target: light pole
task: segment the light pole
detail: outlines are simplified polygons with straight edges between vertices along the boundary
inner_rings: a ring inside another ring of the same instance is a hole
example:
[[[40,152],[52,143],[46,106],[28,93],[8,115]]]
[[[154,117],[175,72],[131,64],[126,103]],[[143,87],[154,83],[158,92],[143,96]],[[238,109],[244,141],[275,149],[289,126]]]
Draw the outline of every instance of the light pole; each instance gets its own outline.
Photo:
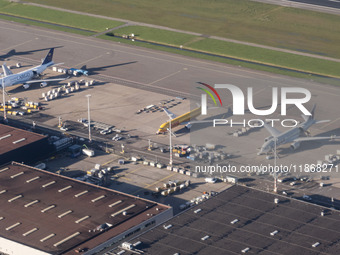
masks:
[[[91,135],[91,127],[90,112],[90,100],[91,94],[88,94],[87,96],[86,94],[88,106],[88,126],[89,138],[89,142],[93,141],[92,140]]]
[[[3,79],[2,80],[2,84],[3,92],[2,90],[3,96],[3,102],[4,116],[4,121],[6,124],[7,120],[6,108],[5,99],[5,91]]]
[[[169,165],[172,166],[173,164],[173,160],[172,155],[173,157],[172,152],[172,138],[171,123],[171,119],[169,116],[169,131],[170,141],[169,145],[170,149],[170,158]]]

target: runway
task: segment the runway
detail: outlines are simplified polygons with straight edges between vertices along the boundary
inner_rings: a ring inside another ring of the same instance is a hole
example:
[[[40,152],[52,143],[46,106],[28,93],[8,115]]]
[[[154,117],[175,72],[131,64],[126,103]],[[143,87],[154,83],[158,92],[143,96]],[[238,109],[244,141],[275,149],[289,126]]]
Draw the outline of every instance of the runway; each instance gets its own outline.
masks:
[[[274,0],[253,0],[253,1],[271,4],[283,6],[288,7],[304,9],[318,12],[322,12],[336,15],[340,15],[340,1],[338,0],[278,0],[280,1]]]

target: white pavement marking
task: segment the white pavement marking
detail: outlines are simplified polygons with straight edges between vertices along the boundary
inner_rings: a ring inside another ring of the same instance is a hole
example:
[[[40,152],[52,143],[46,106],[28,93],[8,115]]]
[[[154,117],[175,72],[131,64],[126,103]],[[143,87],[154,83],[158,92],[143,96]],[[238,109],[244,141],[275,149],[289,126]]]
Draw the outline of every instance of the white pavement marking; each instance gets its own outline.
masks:
[[[338,118],[334,120],[329,122],[325,125],[324,125],[320,128],[323,129],[328,126],[334,123],[335,122],[336,122],[340,120],[340,118]]]
[[[34,40],[29,40],[27,41],[26,41],[22,43],[15,45],[9,47],[4,49],[1,49],[1,51],[5,52],[10,49],[15,49],[17,47],[25,44],[33,41]]]
[[[175,72],[160,79],[154,81],[148,84],[151,85],[155,83],[170,77],[176,74],[181,72],[181,70],[180,70],[176,72]]]
[[[199,63],[207,65],[220,67],[226,64],[206,62],[205,60],[197,60],[189,59],[184,56],[177,56],[169,53],[161,52],[157,52],[158,55],[167,56],[173,59],[185,60],[193,62],[194,64],[185,64],[188,66],[214,72],[222,73],[244,78],[253,79],[251,80],[267,81],[263,78],[255,78],[249,75],[253,74],[271,78],[287,80],[292,84],[292,77],[280,77],[276,74],[264,73],[259,71],[253,70],[245,69],[233,66],[228,66],[229,71],[223,70],[217,70],[213,68],[204,67],[195,65],[197,63]],[[84,45],[98,48],[108,50],[113,50],[121,53],[133,55],[165,62],[178,64],[178,61],[158,57],[150,56],[150,54],[155,54],[155,51],[151,50],[138,48],[134,48],[135,51],[142,52],[140,53],[135,53],[131,52],[131,46],[119,44],[115,44],[114,46],[124,48],[128,50],[124,50],[112,49],[112,45],[110,48],[101,46],[98,45],[98,39],[80,36],[71,35],[67,35],[68,37],[73,38],[80,38],[84,41],[88,41],[88,43],[79,42],[79,41],[63,39],[62,37],[58,37],[58,40],[73,43],[80,45]],[[39,32],[45,32],[53,35],[50,36],[44,35],[39,36],[52,39],[56,39],[56,33],[58,33],[65,37],[65,33],[56,31],[50,31],[38,29],[30,27],[30,29],[35,30]],[[281,85],[289,85],[279,81],[271,81],[274,83]],[[14,31],[19,31],[16,29],[8,28],[7,26],[1,28]],[[246,73],[246,75],[242,74],[237,74],[232,70],[242,71],[242,73]],[[11,24],[21,28],[22,28],[22,24]],[[21,31],[22,33],[26,33],[31,34],[31,32]],[[324,90],[319,90],[319,92],[324,92]],[[146,55],[141,53],[149,53]],[[331,92],[327,94],[333,95]],[[296,82],[300,81],[296,79]]]
[[[88,60],[82,62],[75,65],[76,66],[80,66],[90,62],[103,56],[104,55],[101,55],[97,56]]]
[[[281,79],[278,81],[272,81],[273,85],[274,84],[289,86],[297,86],[295,85],[291,85],[292,81],[298,83],[302,83],[306,84],[307,80],[299,79],[295,79],[291,77],[287,77],[279,76],[275,74],[271,74],[265,73],[258,71],[240,68],[232,66],[228,66],[228,71],[224,70],[217,70],[213,68],[207,67],[197,66],[198,63],[208,65],[213,67],[215,66],[220,67],[225,64],[207,62],[203,60],[197,60],[189,59],[184,56],[178,56],[168,53],[163,53],[157,52],[158,55],[171,57],[173,59],[178,59],[180,63],[184,59],[193,62],[193,64],[186,63],[185,65],[199,69],[215,72],[222,73],[244,78],[261,81],[268,81],[264,78],[252,77],[251,74],[259,76],[268,77],[276,79]],[[113,50],[121,53],[144,57],[145,58],[153,59],[170,63],[174,63],[178,64],[178,61],[167,59],[163,57],[158,57],[150,56],[150,54],[155,54],[155,51],[149,50],[148,49],[134,48],[134,50],[141,53],[135,53],[131,52],[131,46],[119,44],[114,44],[115,48],[111,47],[104,47],[98,45],[98,39],[72,35],[67,35],[67,37],[72,38],[82,39],[82,41],[87,41],[87,43],[77,41],[73,40],[65,39],[65,33],[56,31],[52,31],[37,29],[38,28],[29,27],[30,29],[35,30],[41,33],[44,32],[52,35],[51,36],[45,35],[40,34],[40,36],[52,39],[56,39],[56,34],[62,35],[62,37],[58,37],[58,40],[76,44],[89,46],[107,50]],[[325,93],[331,95],[339,92],[339,87],[334,87],[328,86],[328,89],[333,89],[335,93],[329,93],[324,90],[313,88],[319,93]],[[0,26],[0,28],[18,32],[17,29],[10,28],[7,26]],[[22,24],[10,24],[17,27],[22,28]],[[31,34],[31,31],[24,31],[22,30],[19,32]],[[235,70],[241,72],[246,74],[237,74],[233,71]],[[282,81],[281,80],[289,81],[290,85]],[[127,50],[119,50],[115,47],[126,49]],[[114,78],[116,77],[108,76],[107,77]],[[147,52],[147,55],[142,54]],[[7,24],[5,21],[1,22]]]

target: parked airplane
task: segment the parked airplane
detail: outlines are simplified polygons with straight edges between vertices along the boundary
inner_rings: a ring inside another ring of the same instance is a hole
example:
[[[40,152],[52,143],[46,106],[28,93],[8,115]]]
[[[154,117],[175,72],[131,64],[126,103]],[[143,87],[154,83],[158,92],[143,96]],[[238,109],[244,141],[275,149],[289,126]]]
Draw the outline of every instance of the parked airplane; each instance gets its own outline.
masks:
[[[304,133],[308,132],[308,130],[312,125],[330,121],[328,120],[324,120],[318,121],[314,119],[315,104],[310,116],[302,115],[304,122],[282,133],[273,127],[265,123],[264,127],[270,132],[271,136],[267,137],[259,152],[258,151],[258,155],[265,154],[272,152],[274,152],[275,146],[278,146],[289,143],[291,143],[291,147],[294,151],[299,147],[301,142],[305,141],[326,140],[340,139],[340,136],[320,137],[299,137]],[[276,145],[275,144],[276,141]]]
[[[40,87],[44,87],[47,86],[47,82],[54,81],[59,81],[67,79],[65,78],[37,80],[34,79],[40,77],[41,73],[51,66],[56,65],[52,60],[53,56],[54,48],[51,48],[47,55],[42,61],[41,65],[37,66],[16,74],[13,74],[9,68],[4,64],[2,65],[3,73],[3,77],[1,78],[0,87],[4,86],[5,88],[8,87],[18,84],[22,84],[25,89],[29,88],[30,84],[35,83],[39,83],[40,81]]]
[[[181,124],[184,125],[188,129],[190,129],[192,125],[192,122],[190,122],[191,119],[196,117],[200,115],[201,113],[201,107],[199,107],[195,109],[177,117],[176,115],[167,110],[168,109],[163,108],[164,112],[169,116],[170,120],[162,124],[158,130],[156,134],[163,134],[168,131],[169,127],[170,129],[170,123],[172,128],[176,127]]]

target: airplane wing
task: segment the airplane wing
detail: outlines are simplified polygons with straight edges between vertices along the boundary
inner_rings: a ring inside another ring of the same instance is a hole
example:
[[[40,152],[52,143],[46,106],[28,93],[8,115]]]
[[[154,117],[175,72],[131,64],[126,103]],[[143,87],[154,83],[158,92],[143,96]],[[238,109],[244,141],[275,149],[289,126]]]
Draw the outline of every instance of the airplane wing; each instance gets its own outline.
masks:
[[[275,128],[271,126],[266,123],[264,123],[264,127],[268,130],[273,137],[276,137],[282,133],[276,129]]]
[[[28,84],[43,82],[47,82],[56,81],[60,81],[68,79],[68,77],[66,78],[59,78],[53,79],[37,80],[31,80],[24,83]]]
[[[292,140],[295,142],[310,141],[325,140],[331,140],[340,139],[340,136],[331,136],[327,137],[303,137]]]
[[[56,63],[52,65],[50,66],[57,66],[65,64],[63,63]]]
[[[168,116],[171,120],[177,117],[176,115],[165,108],[163,108],[164,111]]]

